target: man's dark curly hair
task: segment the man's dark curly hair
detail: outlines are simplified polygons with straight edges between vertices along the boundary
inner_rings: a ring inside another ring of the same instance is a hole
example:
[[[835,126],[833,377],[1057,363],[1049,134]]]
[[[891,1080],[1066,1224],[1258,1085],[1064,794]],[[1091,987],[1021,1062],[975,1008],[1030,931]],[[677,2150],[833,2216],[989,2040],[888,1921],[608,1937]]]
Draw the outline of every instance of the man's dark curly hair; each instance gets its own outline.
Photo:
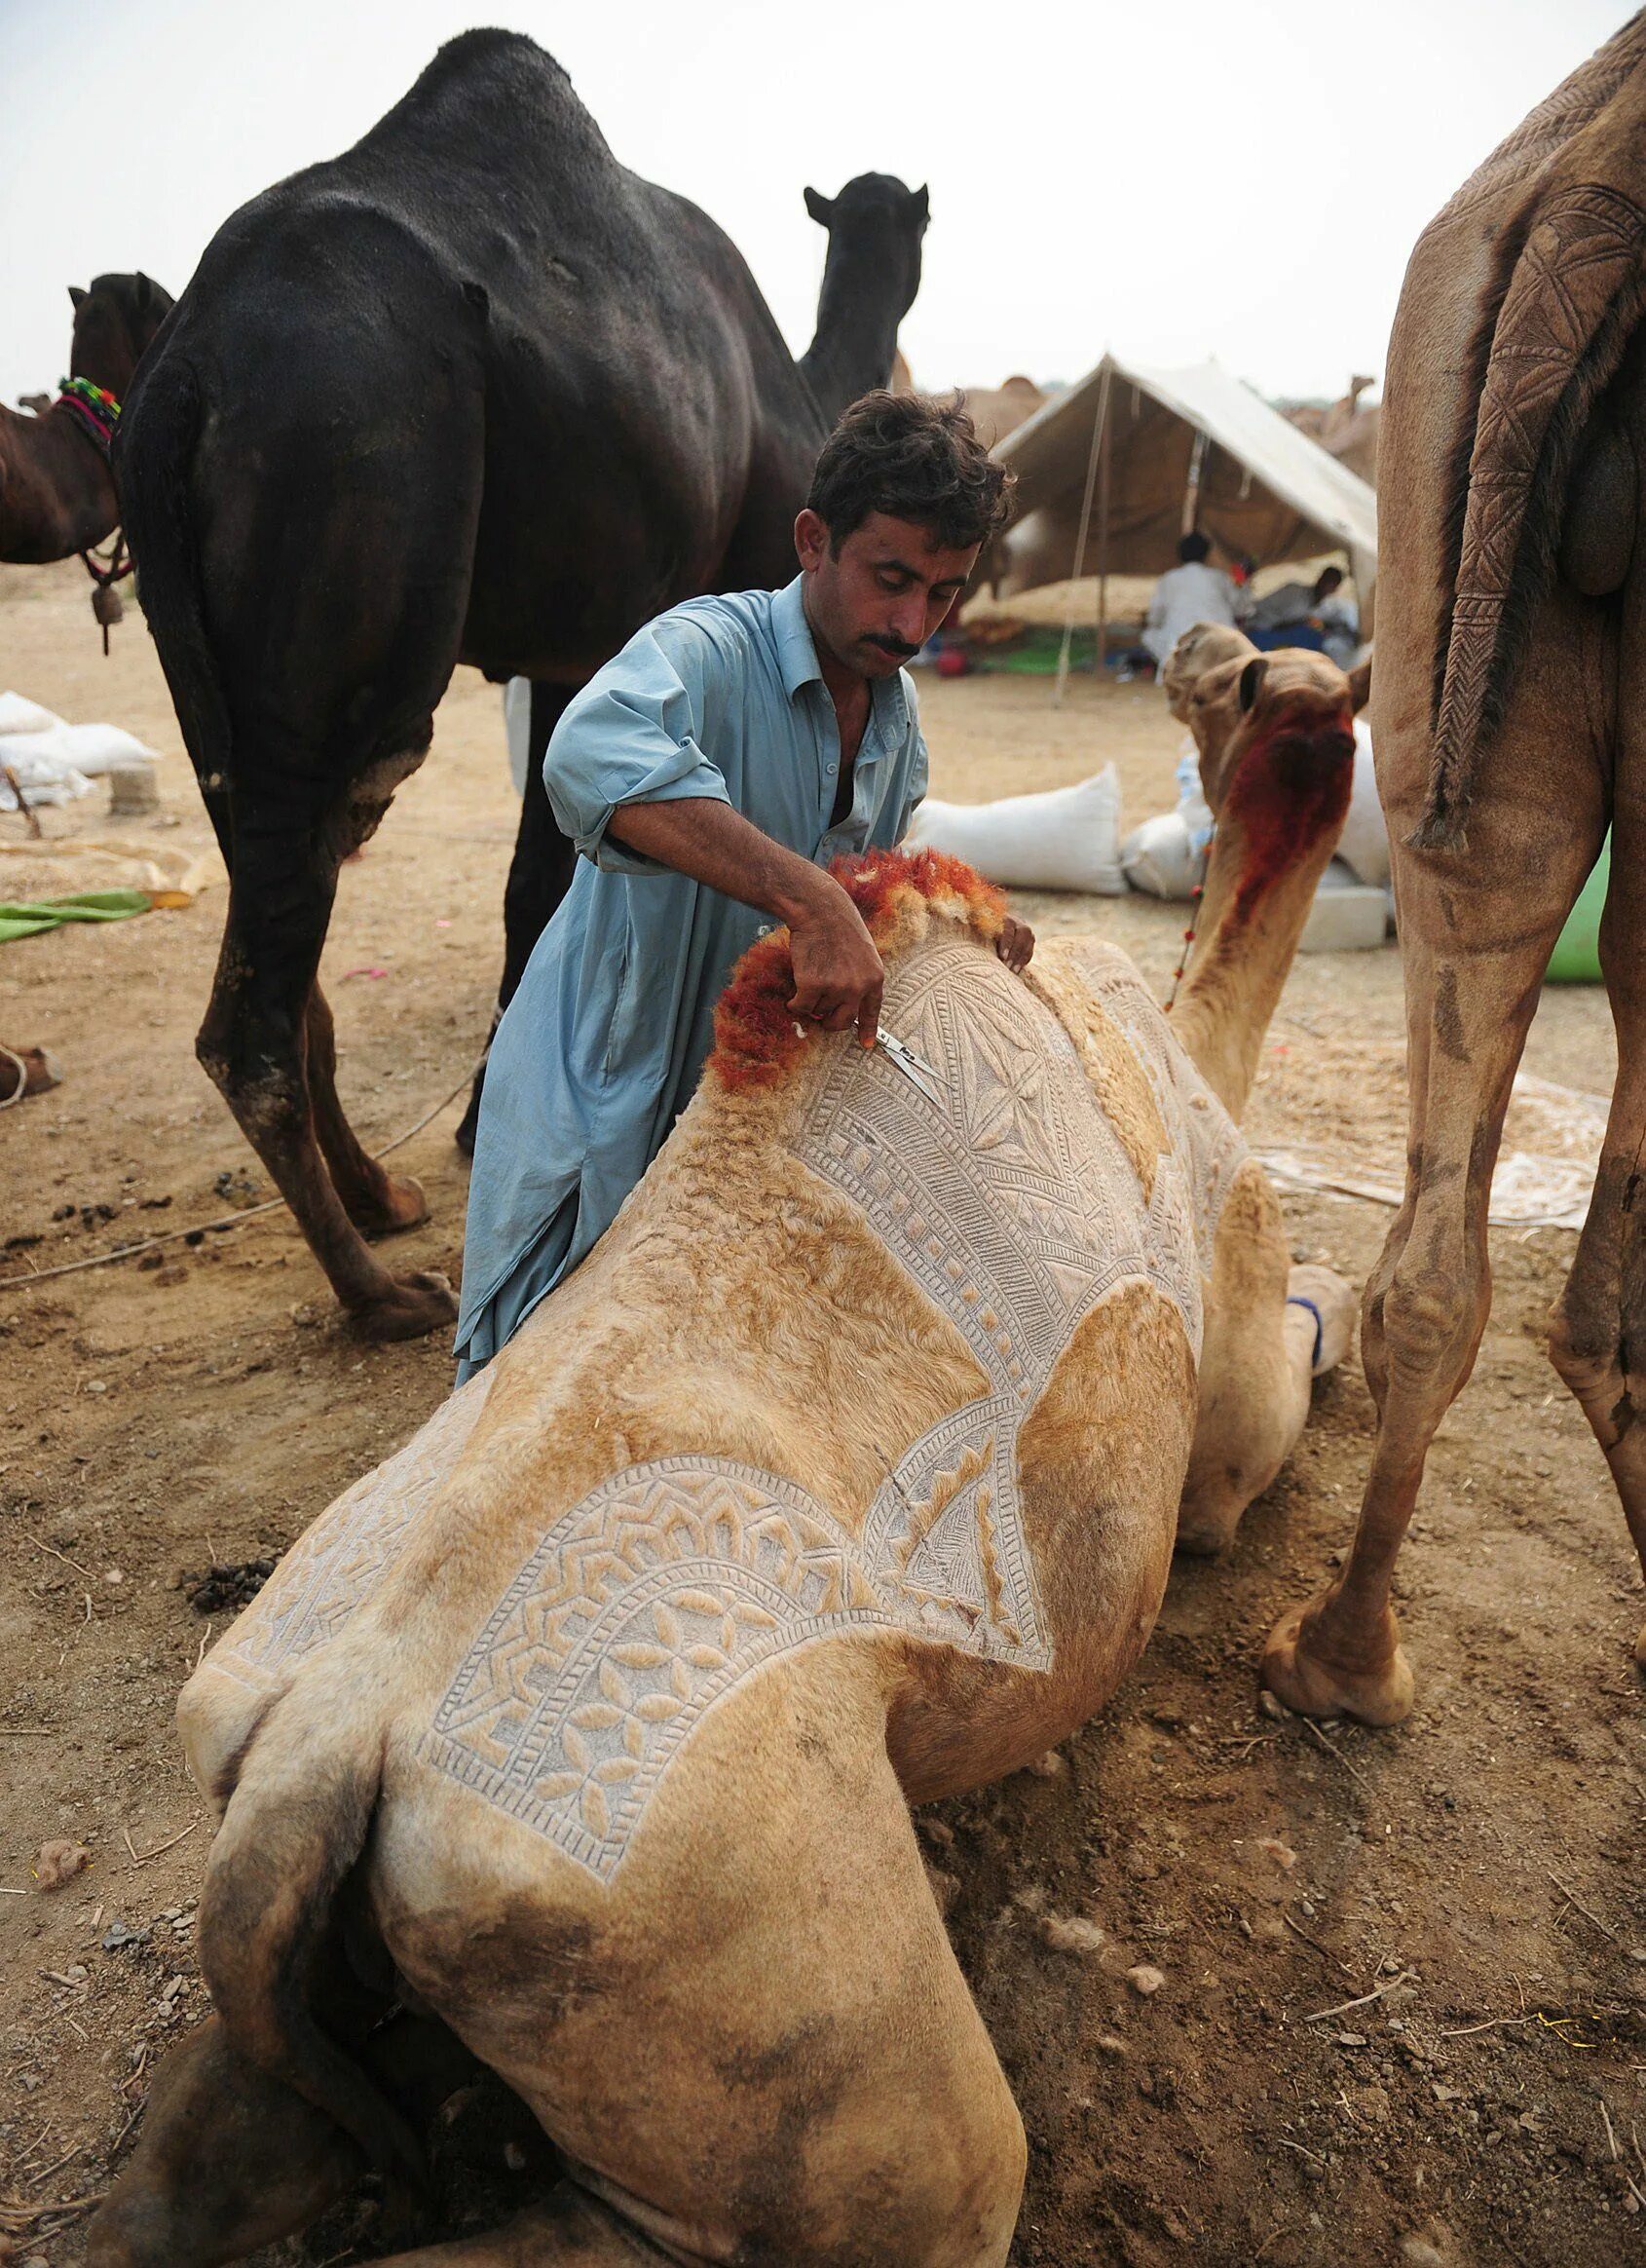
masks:
[[[991,459],[979,439],[972,421],[960,403],[878,390],[862,397],[845,411],[818,456],[806,504],[829,528],[831,549],[837,556],[845,540],[875,511],[923,527],[945,548],[964,550],[1000,533],[1010,518],[1014,474]]]

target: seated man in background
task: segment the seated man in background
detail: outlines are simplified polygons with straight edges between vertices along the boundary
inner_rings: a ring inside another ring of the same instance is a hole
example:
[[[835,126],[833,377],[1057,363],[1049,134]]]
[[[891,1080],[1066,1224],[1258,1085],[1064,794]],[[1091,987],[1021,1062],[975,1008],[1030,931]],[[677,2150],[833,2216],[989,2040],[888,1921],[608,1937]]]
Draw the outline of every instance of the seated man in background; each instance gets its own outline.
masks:
[[[557,821],[581,853],[575,882],[540,941],[493,1040],[474,1151],[457,1345],[464,1380],[485,1364],[608,1228],[692,1097],[713,1041],[713,1008],[736,962],[766,926],[791,929],[795,1017],[874,1044],[884,970],[853,900],[825,870],[836,855],[899,845],[926,786],[927,763],[912,681],[902,667],[939,627],[960,596],[984,542],[1006,521],[1010,475],[987,455],[963,410],[922,397],[873,393],[849,408],[823,449],[794,535],[802,572],[788,586],[689,600],[645,625],[567,707],[545,752],[544,779]],[[1009,920],[997,950],[1018,970],[1033,947],[1029,929]]]
[[[1345,580],[1341,568],[1328,565],[1311,586],[1295,581],[1281,585],[1249,607],[1240,625],[1260,652],[1286,647],[1328,652],[1341,666],[1348,667],[1358,643],[1358,615],[1351,601],[1338,595]]]
[[[1160,670],[1184,631],[1202,623],[1232,626],[1235,621],[1235,586],[1229,575],[1209,565],[1210,541],[1196,530],[1182,536],[1178,547],[1179,565],[1159,577],[1142,634],[1142,646]]]

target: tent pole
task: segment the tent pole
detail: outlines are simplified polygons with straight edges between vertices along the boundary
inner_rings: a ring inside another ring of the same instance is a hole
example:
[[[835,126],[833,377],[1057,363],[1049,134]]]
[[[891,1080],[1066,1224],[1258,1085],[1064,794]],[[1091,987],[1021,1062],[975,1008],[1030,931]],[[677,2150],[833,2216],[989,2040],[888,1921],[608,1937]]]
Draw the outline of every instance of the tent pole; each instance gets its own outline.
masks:
[[[1098,561],[1099,583],[1097,657],[1097,683],[1103,685],[1107,657],[1107,616],[1108,540],[1110,483],[1110,439],[1108,419],[1105,414],[1103,423],[1099,482],[1098,524]]]
[[[1084,560],[1102,447],[1107,428],[1107,413],[1110,386],[1110,369],[1106,358],[1100,378],[1098,403],[1093,430],[1078,531],[1070,574],[1070,581],[1078,581]],[[1070,614],[1064,626],[1054,692],[1054,703],[1061,706],[1066,695],[1074,624]]]

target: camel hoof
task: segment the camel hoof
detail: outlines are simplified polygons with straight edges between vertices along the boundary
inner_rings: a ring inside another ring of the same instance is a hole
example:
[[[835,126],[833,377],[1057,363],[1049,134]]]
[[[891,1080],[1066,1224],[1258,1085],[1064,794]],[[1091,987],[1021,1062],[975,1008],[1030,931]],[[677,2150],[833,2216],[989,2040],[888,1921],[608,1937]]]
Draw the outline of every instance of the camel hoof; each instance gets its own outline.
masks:
[[[1310,1644],[1323,1602],[1318,1600],[1291,1608],[1276,1624],[1264,1648],[1259,1681],[1290,1710],[1314,1718],[1348,1716],[1374,1727],[1387,1727],[1404,1720],[1412,1707],[1414,1682],[1407,1658],[1396,1639],[1393,1613],[1387,1615],[1390,1655],[1382,1668],[1368,1672],[1322,1659]]]
[[[384,1175],[381,1191],[362,1195],[348,1207],[352,1224],[365,1236],[374,1237],[395,1233],[421,1225],[430,1218],[430,1209],[421,1184],[415,1178]]]
[[[448,1278],[439,1272],[428,1271],[392,1279],[390,1288],[384,1295],[351,1310],[350,1321],[356,1334],[372,1342],[385,1343],[417,1338],[455,1323],[459,1309]]]
[[[1180,1518],[1175,1541],[1175,1550],[1192,1558],[1213,1559],[1222,1556],[1231,1546],[1238,1531],[1239,1514],[1225,1525],[1209,1516]]]

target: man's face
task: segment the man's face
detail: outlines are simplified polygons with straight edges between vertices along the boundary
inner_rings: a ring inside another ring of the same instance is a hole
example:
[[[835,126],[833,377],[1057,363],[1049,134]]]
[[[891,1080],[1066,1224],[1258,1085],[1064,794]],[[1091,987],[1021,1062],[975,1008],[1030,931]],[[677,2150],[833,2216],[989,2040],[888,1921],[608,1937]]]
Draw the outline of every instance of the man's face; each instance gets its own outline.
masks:
[[[959,549],[941,548],[927,529],[876,511],[833,552],[826,524],[809,509],[800,512],[794,533],[804,576],[807,619],[815,639],[840,664],[868,679],[888,677],[935,632],[954,606],[974,566],[980,546]]]

